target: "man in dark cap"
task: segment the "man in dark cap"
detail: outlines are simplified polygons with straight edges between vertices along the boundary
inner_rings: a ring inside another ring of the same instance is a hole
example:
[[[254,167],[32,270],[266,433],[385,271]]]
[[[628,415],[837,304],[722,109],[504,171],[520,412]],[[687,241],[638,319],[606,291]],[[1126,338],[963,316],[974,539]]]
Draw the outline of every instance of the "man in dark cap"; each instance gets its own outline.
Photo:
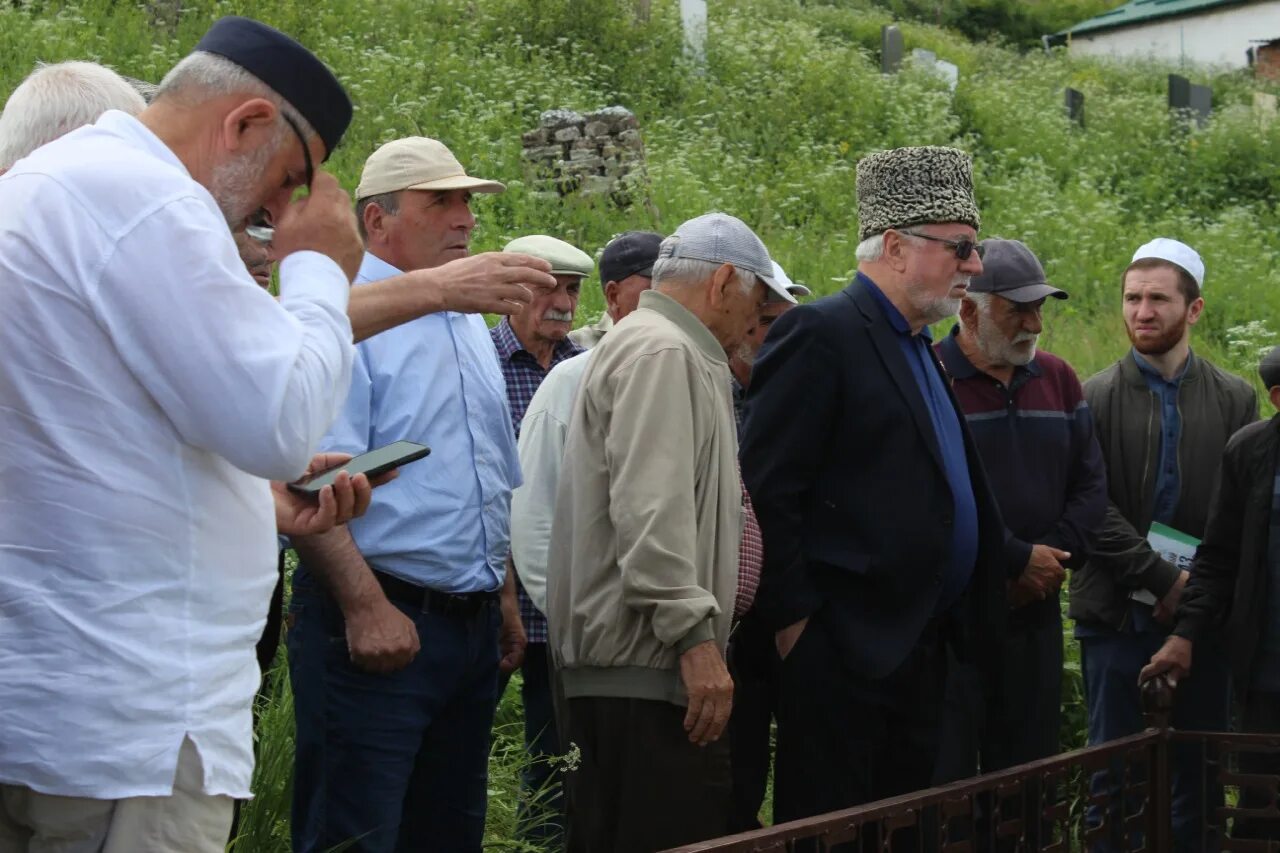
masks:
[[[1058,754],[1063,648],[1060,591],[1066,568],[1079,565],[1088,554],[1107,507],[1105,472],[1090,413],[1077,375],[1064,360],[1036,348],[1047,299],[1066,300],[1067,293],[1047,283],[1043,268],[1031,250],[1018,240],[983,240],[983,273],[973,279],[960,308],[959,323],[935,348],[973,436],[1012,542],[1026,557],[1008,581],[1009,626],[1003,652],[1005,703],[1000,713],[984,713],[975,667],[958,667],[950,675],[939,778],[952,779],[974,775],[979,769],[988,772]],[[1027,826],[1038,825],[1033,815]]]
[[[844,291],[789,311],[775,322],[753,368],[745,415],[741,465],[767,547],[756,610],[775,635],[781,662],[774,817],[781,823],[929,786],[937,759],[948,651],[962,661],[997,662],[1006,603],[1006,579],[1026,564],[1026,550],[1006,548],[1004,529],[963,417],[931,349],[927,326],[955,314],[972,277],[982,273],[969,156],[955,149],[928,147],[882,151],[859,162],[857,180],[860,233],[858,276]]]
[[[253,21],[234,19],[217,22],[196,51],[168,74],[153,104],[136,118],[118,110],[37,150],[0,178],[0,286],[10,322],[0,329],[7,355],[0,367],[0,414],[8,453],[1,479],[11,497],[0,525],[0,599],[6,603],[0,625],[0,850],[222,851],[236,798],[248,797],[253,763],[250,705],[260,679],[254,652],[275,578],[277,523],[299,533],[321,530],[303,523],[316,508],[273,514],[271,480],[290,481],[303,473],[346,394],[353,355],[345,308],[361,249],[347,197],[333,178],[313,170],[336,145],[350,118],[350,103],[328,69],[292,39]],[[264,206],[275,220],[274,251],[282,259],[279,303],[258,287],[240,262],[231,233]],[[310,197],[291,205],[292,190],[309,181]]]
[[[1204,538],[1196,553],[1177,613],[1173,631],[1139,676],[1142,681],[1164,673],[1175,684],[1195,672],[1194,668],[1214,665],[1193,659],[1194,645],[1209,633],[1223,633],[1233,685],[1242,710],[1241,727],[1244,732],[1280,734],[1280,414],[1240,429],[1226,444],[1209,508]],[[1273,817],[1236,817],[1233,837],[1272,840],[1280,837],[1280,820]],[[1275,347],[1262,358],[1258,371],[1273,407],[1280,411],[1280,347]],[[1273,753],[1242,753],[1240,773],[1280,775],[1280,757]],[[1274,803],[1274,788],[1256,784],[1243,786],[1239,806],[1243,809],[1269,809]]]
[[[652,288],[652,268],[663,236],[654,232],[642,231],[626,231],[610,241],[602,253],[599,271],[606,304],[605,312],[595,324],[576,329],[568,335],[573,342],[587,349],[594,347],[617,321],[635,309],[641,293]]]

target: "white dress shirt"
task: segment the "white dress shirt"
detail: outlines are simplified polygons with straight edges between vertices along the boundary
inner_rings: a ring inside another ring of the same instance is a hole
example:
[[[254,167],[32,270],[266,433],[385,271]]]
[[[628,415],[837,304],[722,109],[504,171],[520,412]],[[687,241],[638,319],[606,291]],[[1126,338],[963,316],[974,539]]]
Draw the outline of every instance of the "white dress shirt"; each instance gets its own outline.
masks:
[[[546,613],[548,555],[564,446],[576,394],[593,350],[588,350],[557,365],[549,372],[535,393],[524,416],[517,445],[525,483],[512,493],[511,550],[517,573],[530,599],[540,612]]]
[[[219,207],[164,143],[134,118],[115,111],[24,158],[0,180],[0,601],[0,781],[50,794],[108,799],[171,794],[180,746],[189,735],[203,759],[205,793],[246,797],[252,772],[251,703],[259,681],[255,652],[276,577],[274,510],[267,480],[300,476],[347,394],[352,357],[347,277],[332,260],[313,252],[292,254],[281,265],[282,299],[277,303],[247,275]]]

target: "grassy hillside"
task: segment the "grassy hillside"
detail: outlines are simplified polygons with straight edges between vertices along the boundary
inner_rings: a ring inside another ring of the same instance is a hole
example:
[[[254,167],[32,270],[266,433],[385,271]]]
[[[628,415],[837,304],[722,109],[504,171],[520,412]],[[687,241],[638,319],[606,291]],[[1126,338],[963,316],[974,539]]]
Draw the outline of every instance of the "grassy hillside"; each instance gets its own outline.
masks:
[[[179,14],[172,0],[144,2],[18,0],[0,5],[0,93],[9,91],[38,60],[97,59],[129,75],[157,81],[218,15],[251,14],[301,38],[336,69],[357,102],[356,122],[329,166],[352,189],[363,159],[381,142],[412,133],[436,136],[448,143],[472,172],[508,182],[509,193],[477,199],[477,249],[494,249],[521,233],[550,232],[595,253],[615,232],[636,227],[668,231],[689,217],[714,209],[730,211],[753,225],[793,277],[826,294],[846,284],[856,264],[855,164],[867,151],[908,144],[953,144],[973,152],[985,235],[1021,238],[1040,254],[1051,280],[1072,293],[1070,302],[1047,306],[1044,345],[1091,375],[1128,348],[1119,316],[1119,276],[1135,247],[1156,235],[1175,236],[1198,248],[1207,262],[1207,309],[1195,341],[1198,351],[1252,378],[1259,347],[1276,342],[1280,321],[1280,237],[1274,200],[1280,187],[1280,131],[1252,110],[1256,84],[1243,74],[1192,74],[1214,88],[1215,118],[1206,129],[1192,131],[1171,120],[1165,108],[1165,69],[1144,64],[1107,65],[1034,50],[1024,53],[927,24],[902,22],[908,48],[926,47],[961,68],[957,91],[919,69],[884,78],[878,71],[879,30],[894,14],[885,4],[807,0],[711,0],[707,66],[695,69],[684,59],[675,0],[655,0],[649,21],[634,21],[631,0],[463,0],[187,1]],[[535,197],[520,175],[520,136],[548,108],[592,109],[622,103],[638,113],[647,148],[653,206],[622,210],[579,202],[548,203]],[[248,811],[246,851],[285,849],[290,733],[287,703],[270,709],[259,801]],[[509,850],[519,707],[509,700],[503,707],[504,734],[496,748],[491,837]],[[1062,88],[1069,85],[1086,93],[1087,129],[1071,127],[1062,114]],[[1043,13],[1088,17],[1099,3],[1032,4]],[[598,288],[585,289],[580,321],[590,321],[602,308]],[[1078,679],[1071,708],[1072,743],[1079,743]]]
[[[1254,116],[1252,80],[1240,75],[1192,75],[1214,87],[1216,118],[1205,130],[1183,131],[1165,110],[1165,69],[1139,65],[1115,66],[1034,51],[1022,54],[923,24],[902,23],[908,47],[927,47],[961,67],[960,85],[953,96],[939,80],[914,69],[890,78],[879,74],[875,50],[889,11],[840,3],[751,0],[711,2],[708,65],[699,71],[684,61],[675,0],[655,0],[650,21],[635,23],[631,0],[391,0],[374,5],[352,0],[188,3],[172,27],[154,22],[141,6],[98,0],[70,3],[31,1],[0,7],[0,91],[9,89],[39,60],[94,57],[134,76],[157,80],[217,15],[252,14],[297,35],[335,67],[358,103],[355,124],[330,165],[350,188],[364,158],[381,141],[419,132],[445,139],[472,171],[510,182],[510,193],[478,201],[478,248],[493,248],[521,233],[546,230],[596,251],[612,234],[633,226],[672,230],[681,220],[717,207],[753,223],[792,275],[825,293],[843,285],[855,265],[854,166],[870,150],[905,144],[953,143],[974,152],[985,234],[1022,238],[1040,254],[1051,277],[1075,298],[1050,309],[1046,342],[1088,375],[1119,355],[1126,345],[1118,318],[1118,275],[1134,247],[1157,233],[1180,237],[1201,250],[1208,268],[1200,350],[1244,370],[1255,353],[1237,353],[1230,330],[1258,320],[1251,339],[1270,340],[1278,287],[1275,197],[1280,184],[1280,131]],[[646,141],[657,220],[642,206],[629,211],[536,200],[520,180],[519,136],[549,107],[591,108],[621,102],[638,113]],[[1062,88],[1068,84],[1087,94],[1087,130],[1072,128],[1062,116]],[[589,287],[583,316],[600,310],[598,295]]]

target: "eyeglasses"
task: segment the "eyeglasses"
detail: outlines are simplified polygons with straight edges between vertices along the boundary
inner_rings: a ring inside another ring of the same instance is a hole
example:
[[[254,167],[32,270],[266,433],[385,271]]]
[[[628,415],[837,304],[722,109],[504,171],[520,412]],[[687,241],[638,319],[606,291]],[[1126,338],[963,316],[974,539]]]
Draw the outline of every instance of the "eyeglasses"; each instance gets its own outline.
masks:
[[[304,154],[305,170],[305,184],[310,192],[310,190],[314,176],[313,163],[309,147],[298,125],[286,112],[282,111],[281,115],[297,136],[302,148]]]
[[[984,256],[984,247],[967,237],[954,240],[935,236],[910,230],[902,229],[900,233],[943,244],[951,248],[954,252],[956,258],[962,261],[967,260],[975,251],[980,259]]]

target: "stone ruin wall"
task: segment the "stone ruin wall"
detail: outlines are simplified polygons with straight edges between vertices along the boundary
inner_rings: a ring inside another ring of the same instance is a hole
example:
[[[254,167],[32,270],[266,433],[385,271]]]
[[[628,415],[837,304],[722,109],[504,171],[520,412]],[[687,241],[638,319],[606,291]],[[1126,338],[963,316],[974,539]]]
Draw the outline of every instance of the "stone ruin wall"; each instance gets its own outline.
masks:
[[[524,134],[522,159],[526,176],[537,196],[550,200],[573,194],[585,196],[606,196],[619,206],[627,206],[637,198],[645,183],[645,164],[643,144],[635,115],[624,107],[614,106],[585,114],[570,110],[551,110],[541,114],[538,127]]]

